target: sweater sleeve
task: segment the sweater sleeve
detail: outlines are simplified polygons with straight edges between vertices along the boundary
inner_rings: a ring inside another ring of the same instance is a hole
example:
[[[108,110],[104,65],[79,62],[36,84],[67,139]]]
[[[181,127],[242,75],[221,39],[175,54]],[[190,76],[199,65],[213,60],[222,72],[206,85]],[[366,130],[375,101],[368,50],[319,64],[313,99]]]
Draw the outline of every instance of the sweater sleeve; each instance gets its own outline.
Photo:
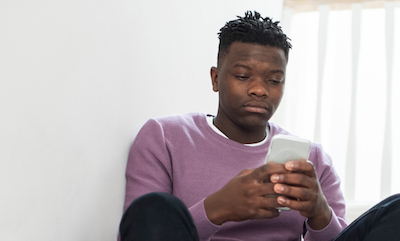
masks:
[[[171,170],[171,165],[169,158],[168,151],[165,144],[165,139],[162,127],[156,120],[150,119],[142,128],[137,135],[130,149],[126,171],[126,192],[124,210],[126,210],[133,200],[145,194],[152,192],[157,192],[172,193]]]
[[[170,154],[167,146],[167,142],[163,127],[160,123],[151,118],[142,128],[137,135],[130,149],[126,171],[126,192],[124,210],[128,208],[132,201],[142,195],[153,192],[161,192],[173,194],[172,166]],[[200,236],[200,240],[209,240],[212,236],[220,227],[210,222],[207,217],[204,206],[204,198],[190,207],[188,207]]]
[[[323,151],[319,145],[317,145],[314,152],[311,153],[310,158],[314,165],[319,179],[322,190],[327,200],[329,205],[332,212],[331,220],[327,227],[321,230],[314,230],[309,226],[307,220],[306,223],[307,232],[304,239],[306,241],[325,241],[331,240],[335,237],[347,226],[347,222],[345,216],[345,201],[342,192],[340,188],[340,179],[333,167],[331,157]]]
[[[218,231],[221,226],[213,224],[208,218],[205,211],[204,204],[204,199],[189,208],[189,210],[193,218],[196,227],[198,231],[199,239],[201,241],[206,241],[210,240],[213,235]]]

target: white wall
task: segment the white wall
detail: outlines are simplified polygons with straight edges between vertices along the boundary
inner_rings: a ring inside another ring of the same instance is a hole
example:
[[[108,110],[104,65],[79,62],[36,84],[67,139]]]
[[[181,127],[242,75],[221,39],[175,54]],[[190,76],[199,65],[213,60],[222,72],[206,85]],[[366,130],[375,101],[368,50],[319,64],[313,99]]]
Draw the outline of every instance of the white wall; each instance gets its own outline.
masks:
[[[215,113],[217,106],[217,95],[212,91],[208,68],[216,64],[218,39],[216,34],[226,21],[243,14],[245,10],[256,10],[277,20],[281,18],[282,0],[246,1],[222,1],[148,0],[144,1],[74,0],[47,1],[2,0],[0,6],[0,240],[50,240],[65,241],[115,240],[123,204],[125,180],[124,173],[129,145],[142,124],[150,117],[196,111]]]

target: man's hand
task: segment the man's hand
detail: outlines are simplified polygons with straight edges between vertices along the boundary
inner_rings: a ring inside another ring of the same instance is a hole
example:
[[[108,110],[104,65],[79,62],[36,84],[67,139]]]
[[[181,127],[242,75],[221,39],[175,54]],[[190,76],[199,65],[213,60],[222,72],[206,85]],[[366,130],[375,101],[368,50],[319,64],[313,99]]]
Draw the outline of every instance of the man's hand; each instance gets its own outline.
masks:
[[[273,218],[279,216],[279,211],[274,208],[280,206],[277,201],[276,194],[273,189],[275,185],[269,181],[271,174],[287,174],[289,173],[282,164],[273,163],[269,163],[258,168],[251,170],[244,170],[226,184],[225,186],[215,193],[206,198],[204,202],[206,212],[209,220],[215,224],[220,225],[227,221],[241,221],[251,219],[262,219]]]
[[[271,176],[270,181],[276,185],[272,189],[277,193],[286,196],[279,196],[276,201],[283,206],[299,211],[301,215],[308,218],[308,223],[312,229],[319,230],[324,228],[329,224],[331,217],[331,211],[324,195],[322,191],[312,163],[304,160],[300,161],[294,161],[286,163],[285,167],[289,173],[278,173]]]

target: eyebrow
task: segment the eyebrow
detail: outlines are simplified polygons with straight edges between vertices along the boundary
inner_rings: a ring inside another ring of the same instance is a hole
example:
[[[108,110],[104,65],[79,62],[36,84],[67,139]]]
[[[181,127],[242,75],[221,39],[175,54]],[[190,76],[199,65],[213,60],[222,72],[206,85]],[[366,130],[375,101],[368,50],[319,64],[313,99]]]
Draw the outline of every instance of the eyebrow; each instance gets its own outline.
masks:
[[[241,67],[247,69],[252,69],[248,66],[243,64],[238,63],[233,66],[234,68],[239,67]]]
[[[279,69],[276,69],[269,71],[269,74],[280,74],[285,75],[285,72],[283,70]],[[239,67],[244,68],[248,70],[252,70],[250,69],[252,68],[244,64],[238,63],[234,65],[233,68]]]
[[[270,73],[275,74],[275,73],[279,73],[284,75],[285,73],[283,70],[277,69],[275,70],[270,71]]]

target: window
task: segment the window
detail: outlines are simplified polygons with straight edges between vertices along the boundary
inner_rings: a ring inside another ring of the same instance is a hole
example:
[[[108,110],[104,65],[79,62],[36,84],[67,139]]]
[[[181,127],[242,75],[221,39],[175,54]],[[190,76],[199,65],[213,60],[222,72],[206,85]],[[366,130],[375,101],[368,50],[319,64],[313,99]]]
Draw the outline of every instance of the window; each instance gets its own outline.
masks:
[[[400,91],[400,57],[400,48],[397,44],[400,40],[400,4],[396,1],[376,2],[364,1],[324,1],[331,4],[311,4],[307,7],[303,4],[294,4],[308,1],[286,1],[283,22],[283,29],[292,40],[293,48],[290,54],[287,74],[285,96],[274,120],[294,134],[322,143],[325,150],[332,156],[337,171],[342,180],[342,184],[351,217],[352,207],[357,208],[364,206],[360,211],[368,208],[378,201],[394,193],[400,192],[400,175],[394,175],[400,172],[400,96],[396,93]],[[317,3],[322,1],[312,1]]]

